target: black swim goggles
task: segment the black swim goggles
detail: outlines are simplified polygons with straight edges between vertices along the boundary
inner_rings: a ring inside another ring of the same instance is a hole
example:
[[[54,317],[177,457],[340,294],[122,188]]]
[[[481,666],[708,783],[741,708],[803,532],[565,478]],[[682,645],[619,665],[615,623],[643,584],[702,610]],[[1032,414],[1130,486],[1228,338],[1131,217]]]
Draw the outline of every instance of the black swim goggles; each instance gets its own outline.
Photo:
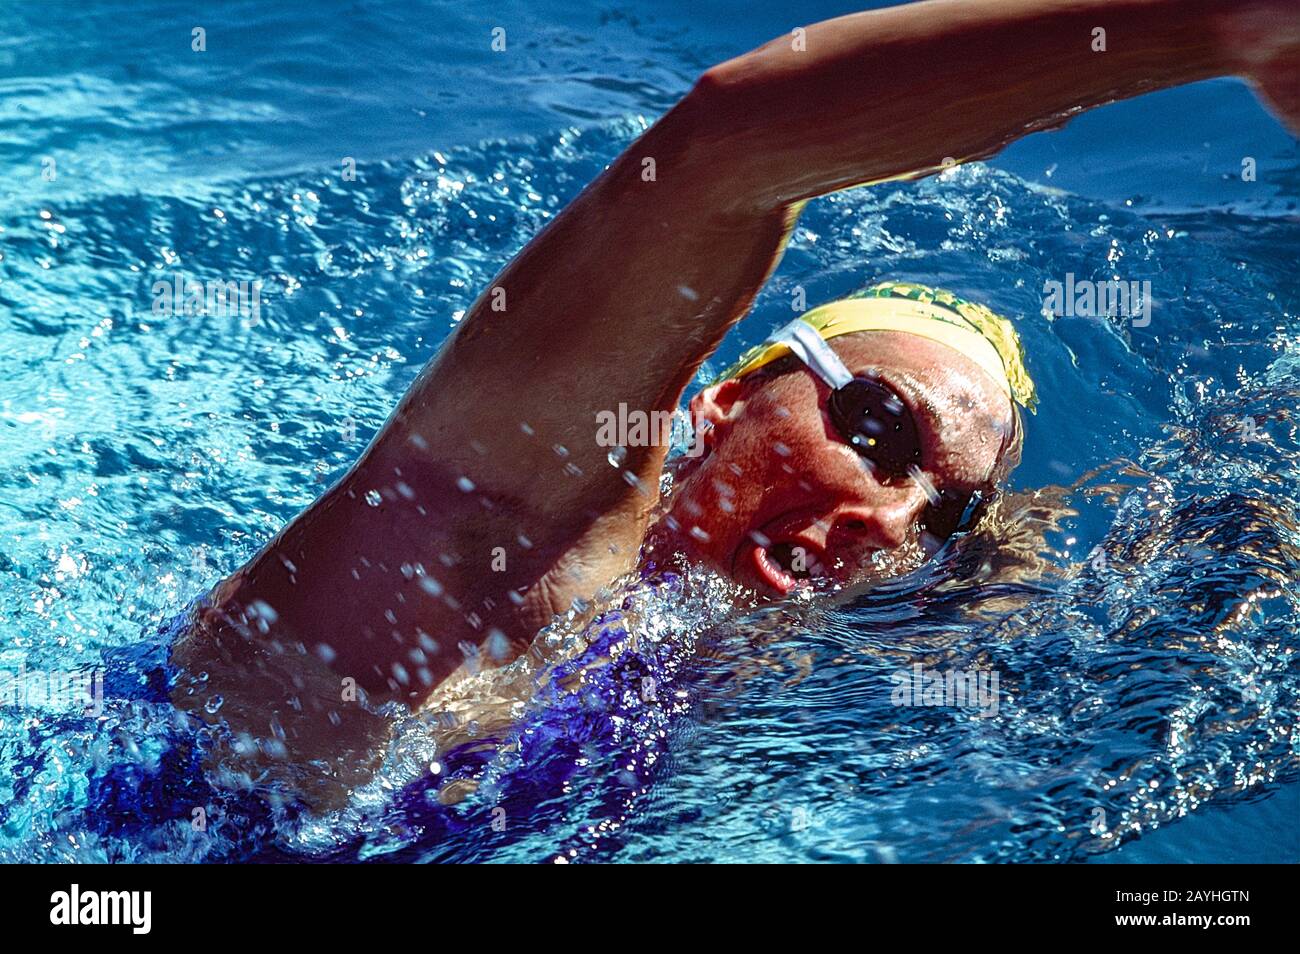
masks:
[[[853,375],[813,326],[797,318],[768,339],[783,344],[831,389],[827,413],[837,433],[866,463],[878,480],[912,480],[925,491],[929,504],[922,520],[925,530],[941,541],[973,525],[986,501],[983,492],[937,491],[921,470],[922,453],[920,431],[907,403],[890,387],[877,379]]]

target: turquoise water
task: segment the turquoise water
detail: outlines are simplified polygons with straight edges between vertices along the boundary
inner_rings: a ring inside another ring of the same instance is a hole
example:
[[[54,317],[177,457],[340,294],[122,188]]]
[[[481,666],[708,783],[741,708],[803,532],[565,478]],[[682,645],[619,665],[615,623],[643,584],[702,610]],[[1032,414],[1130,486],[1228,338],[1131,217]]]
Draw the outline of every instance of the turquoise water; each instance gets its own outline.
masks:
[[[163,623],[251,554],[344,470],[493,273],[709,64],[789,29],[780,8],[694,4],[647,14],[630,7],[507,3],[488,15],[442,5],[318,4],[311,19],[237,2],[195,14],[164,5],[97,3],[78,16],[50,17],[59,4],[0,7],[0,160],[12,173],[0,181],[0,670],[103,672],[104,712],[85,718],[54,704],[0,707],[0,859],[25,860],[304,858],[318,860],[1300,860],[1297,632],[1297,249],[1295,144],[1237,82],[1219,81],[1113,106],[1016,145],[999,158],[916,183],[845,193],[811,204],[776,276],[713,364],[721,365],[786,315],[793,285],[817,302],[885,277],[941,284],[1016,317],[1042,394],[995,546],[970,539],[898,583],[832,603],[737,618],[716,580],[630,584],[607,604],[638,608],[637,639],[575,692],[535,686],[575,657],[597,659],[619,641],[619,623],[554,627],[536,670],[518,665],[489,684],[495,702],[451,730],[404,722],[381,779],[331,816],[203,794],[213,825],[200,834],[188,822],[193,792],[161,786],[176,719],[156,698]],[[1069,274],[1151,281],[1152,323],[1043,315],[1043,283]],[[979,669],[999,675],[997,713],[892,704],[893,677],[918,663],[931,670]],[[153,316],[153,281],[175,277],[263,282],[259,316]],[[799,16],[817,20],[852,8],[814,4]],[[192,26],[206,25],[208,52],[190,51]],[[492,27],[506,26],[508,52],[489,51]],[[1241,181],[1242,156],[1257,159],[1257,181]],[[658,689],[649,703],[633,689],[649,674]]]

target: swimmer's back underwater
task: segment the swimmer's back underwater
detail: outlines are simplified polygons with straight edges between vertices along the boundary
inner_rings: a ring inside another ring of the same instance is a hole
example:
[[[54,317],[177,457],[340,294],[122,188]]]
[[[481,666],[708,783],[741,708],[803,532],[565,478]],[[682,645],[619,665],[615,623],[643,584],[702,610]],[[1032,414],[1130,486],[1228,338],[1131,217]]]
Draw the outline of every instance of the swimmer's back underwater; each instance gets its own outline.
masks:
[[[774,267],[804,202],[837,189],[934,172],[947,160],[988,157],[1027,132],[1058,125],[1082,109],[1161,88],[1229,74],[1249,77],[1293,127],[1300,114],[1300,10],[1288,0],[1242,7],[1226,0],[936,0],[830,20],[806,28],[800,45],[781,39],[707,71],[684,98],[616,160],[506,266],[422,373],[351,471],[201,602],[172,659],[184,671],[172,698],[204,719],[206,699],[221,694],[220,717],[237,736],[277,739],[274,761],[325,800],[312,778],[346,786],[365,777],[388,721],[344,699],[340,686],[356,685],[372,703],[419,705],[465,660],[462,644],[498,664],[515,658],[554,616],[637,566],[644,540],[730,576],[763,599],[780,599],[812,579],[849,584],[884,566],[906,572],[971,518],[1018,458],[1020,407],[1032,403],[1033,387],[1011,322],[941,290],[888,283],[810,313],[689,402],[702,452],[681,462],[670,506],[658,507],[666,441],[628,447],[617,469],[597,437],[600,417],[624,406],[649,416],[674,411],[698,368],[746,311]],[[1107,29],[1108,53],[1093,51],[1093,30]]]

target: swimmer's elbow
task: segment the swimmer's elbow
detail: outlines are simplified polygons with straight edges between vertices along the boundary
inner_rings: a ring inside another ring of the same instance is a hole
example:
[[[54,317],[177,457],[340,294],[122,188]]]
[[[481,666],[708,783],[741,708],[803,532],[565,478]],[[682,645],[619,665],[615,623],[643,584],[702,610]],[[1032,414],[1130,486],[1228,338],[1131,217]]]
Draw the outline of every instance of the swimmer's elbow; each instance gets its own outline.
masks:
[[[878,105],[858,87],[850,99],[825,63],[793,53],[786,38],[712,67],[700,75],[681,105],[682,130],[692,139],[695,164],[714,191],[713,199],[732,211],[767,216],[817,195],[872,180],[880,166],[877,137],[861,133],[874,126]]]
[[[759,51],[754,51],[710,67],[697,77],[689,96],[719,108],[727,101],[738,99],[763,79],[763,68],[756,58]]]
[[[700,74],[690,90],[667,119],[664,130],[671,150],[677,149],[688,167],[692,193],[708,198],[696,210],[707,205],[730,214],[767,215],[784,203],[781,189],[780,149],[772,149],[769,141],[782,136],[782,128],[761,115],[763,77],[752,73],[745,56],[713,67]],[[759,143],[767,144],[762,157],[754,152]]]
[[[717,65],[699,74],[686,98],[701,102],[708,102],[716,99],[725,87],[725,82]]]

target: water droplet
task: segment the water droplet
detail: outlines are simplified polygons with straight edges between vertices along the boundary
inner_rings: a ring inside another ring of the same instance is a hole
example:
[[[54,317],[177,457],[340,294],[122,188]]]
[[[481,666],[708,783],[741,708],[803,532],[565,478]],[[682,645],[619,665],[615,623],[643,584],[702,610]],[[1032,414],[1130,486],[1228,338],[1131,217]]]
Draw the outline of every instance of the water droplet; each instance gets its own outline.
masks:
[[[923,491],[930,505],[937,506],[942,502],[942,498],[934,486],[915,464],[911,464],[908,469],[909,476]]]
[[[494,660],[503,661],[510,657],[510,643],[504,632],[499,629],[491,629],[486,644],[486,648],[489,654]]]
[[[260,618],[270,623],[275,623],[278,619],[278,613],[269,604],[264,601],[259,599],[253,601],[250,605],[250,609]]]

